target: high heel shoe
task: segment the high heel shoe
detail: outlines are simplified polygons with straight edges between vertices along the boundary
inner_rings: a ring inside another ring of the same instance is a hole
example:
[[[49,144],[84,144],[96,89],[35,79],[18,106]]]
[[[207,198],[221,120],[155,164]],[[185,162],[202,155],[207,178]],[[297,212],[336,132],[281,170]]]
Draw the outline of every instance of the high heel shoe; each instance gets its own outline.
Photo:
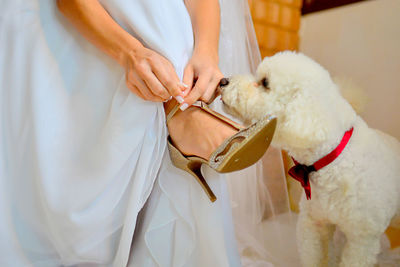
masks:
[[[227,139],[213,152],[208,160],[202,158],[197,156],[185,156],[174,146],[170,137],[168,137],[168,148],[172,162],[176,167],[188,172],[195,177],[211,201],[212,202],[216,201],[216,196],[208,185],[201,172],[201,164],[206,164],[218,172],[223,173],[237,171],[248,167],[254,164],[264,155],[270,144],[276,127],[276,118],[272,116],[268,116],[246,128],[238,124],[209,108],[204,102],[199,101],[191,106],[200,108],[211,115],[236,129],[239,132]],[[167,115],[167,123],[179,109],[178,102]]]

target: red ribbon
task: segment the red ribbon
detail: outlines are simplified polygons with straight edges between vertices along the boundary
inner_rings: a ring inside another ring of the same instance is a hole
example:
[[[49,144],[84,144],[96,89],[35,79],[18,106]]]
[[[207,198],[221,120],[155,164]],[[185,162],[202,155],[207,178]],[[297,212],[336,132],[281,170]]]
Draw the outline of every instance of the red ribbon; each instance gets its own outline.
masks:
[[[311,199],[311,187],[309,179],[309,174],[314,171],[317,171],[322,168],[326,166],[335,160],[341,153],[347,144],[353,132],[353,128],[352,128],[346,132],[343,137],[339,145],[331,152],[313,164],[309,166],[302,164],[298,162],[293,158],[292,158],[295,164],[295,166],[290,169],[288,173],[292,177],[296,180],[300,182],[305,192],[307,199]]]

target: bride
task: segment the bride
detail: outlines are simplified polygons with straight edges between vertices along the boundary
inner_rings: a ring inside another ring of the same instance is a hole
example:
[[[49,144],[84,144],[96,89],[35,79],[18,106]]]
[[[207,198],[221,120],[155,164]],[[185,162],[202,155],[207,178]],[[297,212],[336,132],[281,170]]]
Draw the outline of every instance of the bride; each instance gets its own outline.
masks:
[[[189,159],[184,155],[196,155],[195,159],[217,167],[226,162],[211,162],[215,151],[230,144],[226,140],[239,133],[233,122],[223,122],[217,117],[193,105],[198,100],[209,102],[215,97],[215,90],[224,75],[253,71],[259,59],[245,1],[211,0],[61,0],[57,1],[39,0],[9,1],[1,0],[0,23],[0,94],[0,266],[241,266],[239,250],[243,245],[243,226],[236,221],[236,233],[241,243],[236,242],[229,198],[243,209],[243,201],[256,197],[260,165],[230,175],[222,175],[204,164],[201,171],[182,167],[168,152],[168,145],[177,151],[184,161]],[[279,157],[268,163],[281,173]],[[214,108],[222,112],[217,102]]]

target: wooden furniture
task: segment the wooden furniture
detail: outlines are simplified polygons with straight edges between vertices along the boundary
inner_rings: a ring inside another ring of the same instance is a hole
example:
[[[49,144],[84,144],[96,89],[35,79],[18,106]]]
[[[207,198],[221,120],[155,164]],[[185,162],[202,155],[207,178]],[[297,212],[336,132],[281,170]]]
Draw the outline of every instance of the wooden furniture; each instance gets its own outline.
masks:
[[[249,3],[251,12],[253,19],[256,34],[259,44],[262,57],[270,56],[280,51],[287,50],[297,50],[299,45],[299,36],[298,32],[300,25],[302,0],[250,0]]]

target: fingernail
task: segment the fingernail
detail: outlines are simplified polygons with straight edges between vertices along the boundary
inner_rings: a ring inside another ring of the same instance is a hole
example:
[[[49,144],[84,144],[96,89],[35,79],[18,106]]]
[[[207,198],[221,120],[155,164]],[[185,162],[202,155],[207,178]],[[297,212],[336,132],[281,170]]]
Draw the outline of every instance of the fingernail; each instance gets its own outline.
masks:
[[[181,85],[182,85],[186,88],[190,87],[186,84],[182,82],[181,81]]]
[[[176,99],[179,104],[180,102],[180,104],[184,102],[184,100],[182,96],[176,96],[175,99]]]
[[[187,109],[189,105],[187,103],[183,103],[185,104],[181,105],[180,109],[182,110],[180,111],[183,111]]]
[[[173,98],[172,97],[171,95],[169,98],[163,101],[164,103],[169,101]]]

